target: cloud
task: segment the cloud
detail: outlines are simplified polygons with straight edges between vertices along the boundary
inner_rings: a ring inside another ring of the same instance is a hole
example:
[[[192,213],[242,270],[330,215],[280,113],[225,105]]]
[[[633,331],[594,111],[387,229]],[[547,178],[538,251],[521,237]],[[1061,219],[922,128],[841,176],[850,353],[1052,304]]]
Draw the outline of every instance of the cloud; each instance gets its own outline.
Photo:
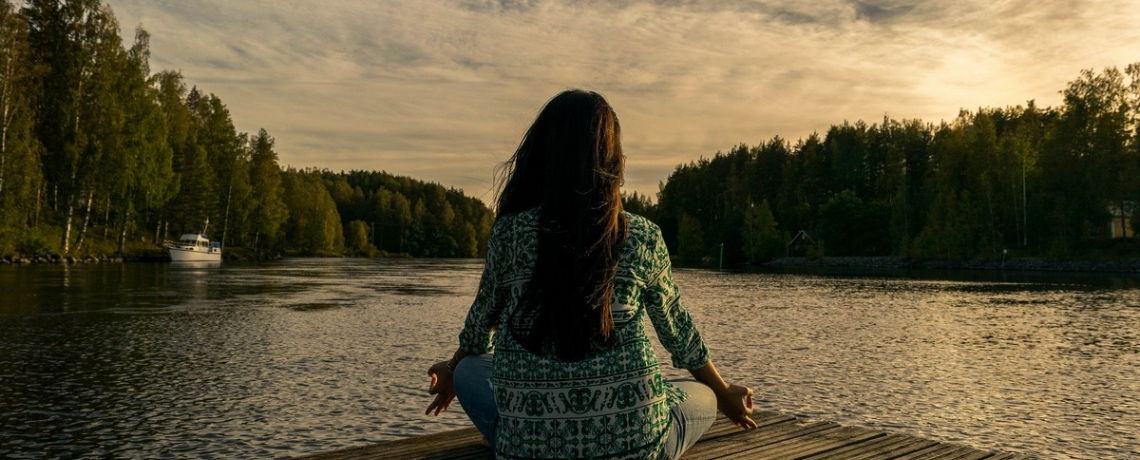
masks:
[[[846,120],[880,121],[883,115],[935,121],[955,117],[959,109],[1016,104],[1035,98],[1042,106],[1059,104],[1057,92],[1083,68],[1124,65],[1139,60],[1132,45],[1140,40],[1140,8],[1135,1],[954,1],[846,0],[800,1],[590,0],[571,2],[544,0],[363,1],[357,0],[233,1],[109,0],[123,25],[141,24],[152,33],[152,69],[181,69],[188,82],[217,95],[228,105],[240,130],[254,132],[262,126],[275,136],[282,163],[338,169],[381,169],[463,188],[474,196],[488,193],[493,167],[508,157],[542,103],[568,86],[589,88],[605,93],[619,114],[629,160],[626,187],[652,195],[674,166],[742,143],[757,144],[777,134],[792,141]]]

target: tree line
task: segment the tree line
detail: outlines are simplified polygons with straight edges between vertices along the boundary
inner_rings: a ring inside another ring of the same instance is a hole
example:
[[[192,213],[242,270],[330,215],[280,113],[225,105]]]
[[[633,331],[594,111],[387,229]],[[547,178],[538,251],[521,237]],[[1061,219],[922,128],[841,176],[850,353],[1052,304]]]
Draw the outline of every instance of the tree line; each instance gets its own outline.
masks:
[[[229,111],[218,96],[188,85],[179,71],[150,72],[148,33],[140,28],[126,45],[111,9],[97,0],[0,0],[0,253],[106,254],[155,245],[178,234],[201,231],[209,222],[209,233],[228,247],[243,247],[259,253],[338,254],[462,257],[482,254],[494,215],[484,204],[453,189],[383,172],[281,168],[273,138],[264,129],[253,135],[236,131]],[[1085,70],[1064,89],[1061,107],[1020,106],[962,111],[955,120],[936,124],[885,117],[881,123],[847,122],[793,143],[778,136],[754,146],[743,145],[678,167],[661,186],[656,201],[635,193],[624,197],[625,208],[654,219],[681,261],[698,264],[724,252],[727,264],[757,262],[790,253],[788,245],[803,230],[810,256],[886,255],[926,258],[994,257],[1003,253],[1059,257],[1137,251],[1135,241],[1106,239],[1110,226],[1137,228],[1127,218],[1140,202],[1140,66],[1139,62],[1123,69]]]
[[[130,44],[124,44],[113,11],[99,0],[0,0],[0,254],[105,254],[158,245],[171,237],[206,230],[226,247],[243,247],[258,253],[382,255],[395,252],[414,256],[469,257],[482,253],[493,215],[480,201],[453,189],[382,172],[303,170],[280,167],[274,139],[263,129],[252,135],[236,131],[229,110],[219,97],[188,85],[179,71],[150,72],[148,32],[139,28]]]
[[[627,196],[626,206],[648,214],[659,224],[670,247],[686,264],[714,261],[723,246],[726,265],[758,262],[789,254],[967,259],[1001,257],[1005,254],[1067,258],[1078,256],[1106,257],[1139,251],[1131,237],[1140,219],[1127,219],[1140,201],[1140,66],[1139,62],[1124,69],[1085,70],[1063,90],[1063,105],[1058,108],[1038,107],[1032,100],[1023,106],[962,111],[955,120],[936,124],[885,117],[881,123],[869,125],[862,121],[831,126],[821,137],[817,132],[793,144],[778,136],[754,146],[743,145],[678,167],[661,186],[656,205],[643,196]],[[787,246],[802,229],[810,238],[800,250]],[[1121,239],[1110,239],[1111,226],[1128,230]]]

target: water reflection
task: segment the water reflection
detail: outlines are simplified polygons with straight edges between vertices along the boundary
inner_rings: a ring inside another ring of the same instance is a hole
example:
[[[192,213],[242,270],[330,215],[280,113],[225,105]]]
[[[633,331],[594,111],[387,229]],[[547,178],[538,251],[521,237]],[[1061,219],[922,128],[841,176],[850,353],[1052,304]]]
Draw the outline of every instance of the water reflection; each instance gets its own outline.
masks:
[[[22,267],[4,267],[0,272],[0,286],[4,286],[6,291],[0,299],[0,314],[58,313],[103,310],[150,310],[156,308],[166,309],[198,303],[206,299],[209,292],[208,283],[214,280],[209,272],[221,270],[222,265],[178,264],[105,264],[73,265],[62,264]]]
[[[1136,286],[1135,281],[1082,283],[1082,278],[1053,277],[1042,284],[1028,281],[893,279],[879,276],[799,275],[763,274],[744,276],[738,290],[725,289],[728,283],[702,281],[706,274],[687,286],[687,304],[694,305],[695,316],[726,317],[735,309],[721,297],[734,294],[763,300],[755,305],[764,315],[756,323],[775,327],[752,346],[755,352],[739,363],[750,374],[775,381],[768,399],[776,409],[793,408],[796,412],[822,418],[889,428],[902,426],[907,432],[986,447],[1001,446],[1065,458],[1128,458],[1138,446],[1134,433],[1140,430],[1140,416],[1115,410],[1139,388],[1136,324],[1140,324],[1137,288],[1108,288],[1104,286]],[[1065,433],[1064,443],[1036,433]],[[730,347],[745,343],[745,337],[725,343]],[[732,335],[733,328],[717,328],[717,332]]]
[[[459,410],[427,423],[421,413],[425,398],[424,364],[446,357],[479,281],[478,261],[376,261],[316,259],[259,264],[184,265],[148,264],[0,267],[0,444],[1,458],[72,457],[285,457],[467,426]],[[975,274],[944,279],[827,273],[724,273],[680,269],[675,272],[685,301],[727,376],[756,388],[763,408],[992,448],[1023,450],[1058,458],[1124,459],[1140,449],[1140,375],[1140,288],[1133,278],[1003,276],[981,279]]]

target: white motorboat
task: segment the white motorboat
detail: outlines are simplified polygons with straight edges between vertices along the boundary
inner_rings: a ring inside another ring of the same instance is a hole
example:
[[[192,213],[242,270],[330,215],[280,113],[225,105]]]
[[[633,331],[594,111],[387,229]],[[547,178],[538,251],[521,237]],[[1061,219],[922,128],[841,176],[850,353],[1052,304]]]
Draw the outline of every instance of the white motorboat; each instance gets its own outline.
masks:
[[[222,257],[222,249],[220,243],[210,241],[207,235],[203,234],[182,234],[178,242],[168,242],[166,246],[172,261],[177,262],[191,261],[196,262],[220,262]]]

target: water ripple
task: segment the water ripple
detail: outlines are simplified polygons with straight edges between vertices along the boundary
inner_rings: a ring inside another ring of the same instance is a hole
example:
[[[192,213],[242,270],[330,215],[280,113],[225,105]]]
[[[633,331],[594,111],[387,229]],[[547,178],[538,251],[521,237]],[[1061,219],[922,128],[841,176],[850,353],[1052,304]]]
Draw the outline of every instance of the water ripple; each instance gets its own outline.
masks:
[[[425,418],[427,365],[449,355],[479,279],[479,261],[378,261],[316,259],[187,268],[164,264],[0,267],[0,411],[0,458],[283,458],[469,426],[460,409]],[[1140,453],[1140,401],[1140,293],[1134,280],[997,278],[941,279],[775,274],[742,274],[676,270],[684,298],[725,376],[753,387],[762,408],[977,446],[1039,453],[1052,458],[1127,459]]]

